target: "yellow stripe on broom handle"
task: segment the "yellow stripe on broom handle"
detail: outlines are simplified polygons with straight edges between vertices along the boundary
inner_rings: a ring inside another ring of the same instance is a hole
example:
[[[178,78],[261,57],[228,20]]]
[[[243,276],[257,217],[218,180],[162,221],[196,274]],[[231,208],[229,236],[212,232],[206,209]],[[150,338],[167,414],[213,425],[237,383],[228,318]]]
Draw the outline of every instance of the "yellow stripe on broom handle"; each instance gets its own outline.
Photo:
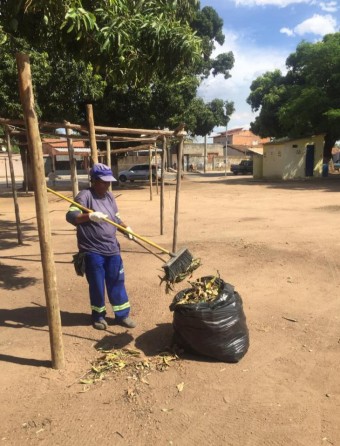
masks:
[[[128,234],[130,234],[139,239],[150,245],[171,256],[173,256],[171,252],[151,241],[138,234],[134,233],[133,231],[129,231],[124,227],[118,224],[107,218],[105,218],[104,221],[116,227],[120,230]],[[67,201],[81,209],[85,211],[90,213],[95,212],[85,207],[65,196],[47,187],[47,191]]]

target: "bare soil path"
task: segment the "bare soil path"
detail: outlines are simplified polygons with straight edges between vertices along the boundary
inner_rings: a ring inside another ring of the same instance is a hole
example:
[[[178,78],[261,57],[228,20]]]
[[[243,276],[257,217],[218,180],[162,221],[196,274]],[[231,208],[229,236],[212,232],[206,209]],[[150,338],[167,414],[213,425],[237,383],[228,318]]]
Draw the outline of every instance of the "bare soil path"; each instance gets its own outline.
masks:
[[[159,286],[160,261],[126,239],[120,238],[133,317],[139,325],[132,331],[111,324],[106,332],[97,331],[90,327],[88,293],[85,279],[76,276],[70,261],[76,249],[75,230],[64,221],[68,203],[50,195],[49,202],[62,322],[66,365],[64,371],[50,368],[50,348],[33,196],[20,193],[19,202],[25,245],[17,246],[13,201],[9,191],[0,190],[0,361],[0,404],[1,410],[0,439],[2,445],[143,445],[300,446],[340,445],[340,242],[338,236],[340,209],[340,182],[333,178],[316,181],[264,183],[249,178],[191,174],[183,179],[180,204],[179,247],[185,246],[204,262],[195,277],[219,273],[224,280],[234,285],[242,297],[250,335],[250,350],[238,364],[228,364],[186,354],[171,363],[166,371],[146,370],[142,378],[130,370],[107,374],[104,380],[95,384],[80,384],[79,380],[91,368],[91,362],[99,356],[98,347],[119,349],[126,347],[138,349],[147,364],[170,345],[172,336],[172,314],[168,308],[175,293],[166,294],[163,286]],[[155,193],[151,202],[147,186],[133,185],[114,190],[124,220],[137,232],[171,250],[175,189],[174,185],[165,186],[165,235],[159,236],[159,198]],[[187,286],[183,282],[176,291]]]

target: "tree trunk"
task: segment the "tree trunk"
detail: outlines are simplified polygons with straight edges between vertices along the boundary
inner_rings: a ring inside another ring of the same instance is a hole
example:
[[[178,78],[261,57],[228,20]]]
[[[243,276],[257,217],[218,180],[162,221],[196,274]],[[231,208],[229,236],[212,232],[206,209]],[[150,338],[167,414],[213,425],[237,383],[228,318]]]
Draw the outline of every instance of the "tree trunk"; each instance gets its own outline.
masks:
[[[332,159],[332,149],[334,146],[337,139],[336,138],[332,133],[327,133],[325,136],[324,144],[323,157],[323,163],[326,164]]]

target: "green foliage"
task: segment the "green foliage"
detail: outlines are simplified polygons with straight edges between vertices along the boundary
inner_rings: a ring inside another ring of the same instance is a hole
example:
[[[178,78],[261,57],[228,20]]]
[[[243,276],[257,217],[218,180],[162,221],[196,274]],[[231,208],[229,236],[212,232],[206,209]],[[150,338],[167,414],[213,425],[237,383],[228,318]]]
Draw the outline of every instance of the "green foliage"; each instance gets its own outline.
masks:
[[[229,120],[229,116],[234,112],[234,106],[232,102],[222,102],[224,100],[216,99],[209,103],[205,104],[201,98],[195,98],[190,104],[189,108],[183,115],[184,122],[186,122],[191,134],[203,136],[209,134],[215,126],[226,126]]]
[[[30,51],[30,58],[37,115],[44,120],[65,120],[81,121],[84,117],[84,103],[99,99],[104,95],[105,83],[100,76],[94,74],[92,66],[81,61],[76,61],[65,54],[64,58],[52,58],[45,52]],[[17,80],[17,68],[14,55],[11,50],[9,42],[0,46],[0,83],[2,87],[0,91],[0,117],[17,118],[22,117],[22,109],[19,96]],[[22,49],[26,50],[26,45],[22,42]]]
[[[285,77],[277,70],[259,77],[251,84],[251,92],[247,100],[255,111],[261,110],[259,115],[251,125],[252,131],[263,136],[283,137],[285,136],[296,137],[318,133],[326,133],[325,157],[329,157],[331,147],[340,136],[340,33],[326,35],[321,42],[313,43],[301,42],[295,52],[288,57],[286,63],[288,71]]]
[[[234,63],[234,57],[232,52],[228,52],[228,53],[219,54],[216,58],[216,59],[212,61],[212,67],[213,69],[212,74],[215,76],[220,73],[224,73],[224,78],[227,79],[231,77],[229,70],[233,67]]]
[[[3,23],[12,38],[22,37],[33,44],[35,48],[57,50],[64,48],[75,57],[91,63],[106,79],[111,78],[113,82],[120,85],[139,85],[150,81],[154,73],[166,77],[170,75],[175,76],[181,71],[181,67],[193,66],[199,61],[201,52],[201,40],[190,27],[186,18],[178,18],[177,1],[161,0],[101,0],[93,1],[85,0],[29,1],[23,2],[16,8],[11,8],[12,2],[8,0],[6,13],[0,20],[6,16],[8,20]],[[182,11],[192,11],[196,2],[185,2],[180,2]],[[5,25],[14,19],[18,24],[14,28]]]
[[[17,50],[27,52],[31,59],[38,115],[44,120],[55,120],[64,119],[78,121],[84,117],[82,107],[85,102],[94,102],[96,122],[111,125],[123,125],[129,127],[176,127],[179,122],[188,121],[188,131],[197,134],[209,133],[221,120],[220,113],[212,110],[211,105],[195,99],[200,77],[222,74],[228,79],[235,60],[231,52],[219,55],[216,59],[210,58],[216,43],[224,43],[223,22],[213,8],[207,7],[201,10],[198,0],[3,0],[0,18],[0,41],[4,62],[0,62],[0,80],[5,87],[0,94],[0,115],[18,117],[21,110],[17,95],[14,55]],[[203,113],[198,116],[198,109]]]

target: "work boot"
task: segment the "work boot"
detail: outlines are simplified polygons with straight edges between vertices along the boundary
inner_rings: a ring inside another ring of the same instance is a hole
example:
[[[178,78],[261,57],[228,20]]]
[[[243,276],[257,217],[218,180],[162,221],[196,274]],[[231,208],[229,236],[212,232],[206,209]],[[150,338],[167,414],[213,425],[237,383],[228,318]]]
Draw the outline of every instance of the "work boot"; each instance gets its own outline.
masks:
[[[125,317],[127,318],[120,319],[116,318],[116,322],[120,325],[124,327],[130,328],[134,328],[136,327],[136,323],[129,317]]]
[[[98,330],[106,330],[108,327],[108,325],[105,319],[106,318],[100,318],[96,321],[93,321],[93,328],[97,329]]]

